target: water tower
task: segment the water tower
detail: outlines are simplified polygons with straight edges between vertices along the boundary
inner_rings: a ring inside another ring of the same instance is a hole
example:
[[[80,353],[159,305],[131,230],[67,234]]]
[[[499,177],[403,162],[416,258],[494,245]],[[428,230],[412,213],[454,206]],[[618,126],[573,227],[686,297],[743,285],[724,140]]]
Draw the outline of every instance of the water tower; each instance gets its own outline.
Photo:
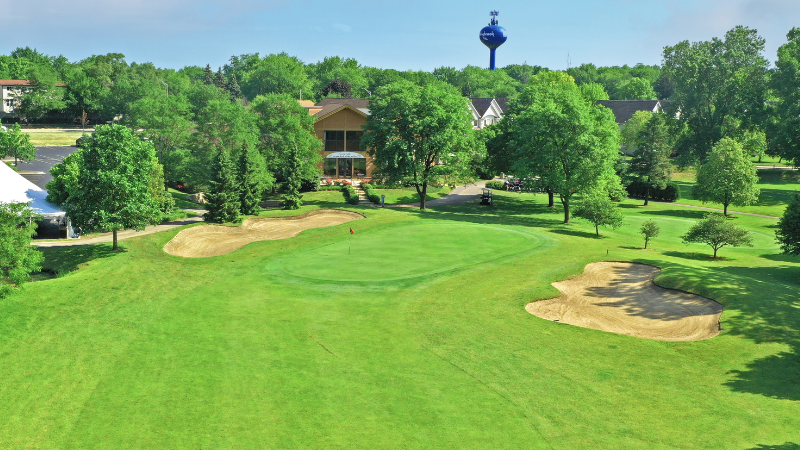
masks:
[[[499,26],[497,19],[498,11],[491,11],[490,14],[492,18],[488,26],[484,27],[481,31],[479,36],[482,43],[490,49],[490,70],[495,70],[495,50],[507,40],[506,31],[503,27]]]

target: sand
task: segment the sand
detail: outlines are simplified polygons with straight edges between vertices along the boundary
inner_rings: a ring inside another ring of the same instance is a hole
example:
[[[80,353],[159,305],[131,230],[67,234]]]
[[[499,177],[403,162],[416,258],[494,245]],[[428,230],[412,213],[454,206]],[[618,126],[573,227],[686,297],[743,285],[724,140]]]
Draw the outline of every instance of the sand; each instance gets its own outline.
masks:
[[[296,216],[269,218],[253,218],[245,220],[240,227],[231,227],[216,225],[203,225],[187,229],[180,232],[164,246],[164,251],[175,256],[190,257],[208,257],[228,254],[252,242],[259,241],[284,239],[294,237],[306,229],[333,226],[364,218],[361,214],[349,211],[328,209],[320,209]]]
[[[526,304],[527,311],[541,318],[583,327],[643,338],[666,341],[690,341],[710,338],[719,334],[719,321],[723,308],[719,303],[698,295],[659,287],[652,281],[662,269],[642,264],[618,262],[596,262],[586,266],[583,274],[568,280],[552,283],[563,294],[558,297]]]

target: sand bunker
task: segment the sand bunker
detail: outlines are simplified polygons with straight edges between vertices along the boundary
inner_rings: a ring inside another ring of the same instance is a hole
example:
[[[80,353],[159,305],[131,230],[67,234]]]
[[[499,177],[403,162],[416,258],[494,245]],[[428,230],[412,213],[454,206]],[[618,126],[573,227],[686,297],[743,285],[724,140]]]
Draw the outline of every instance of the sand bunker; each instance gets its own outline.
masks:
[[[183,230],[165,245],[164,251],[175,256],[190,257],[206,257],[224,255],[232,252],[251,242],[267,240],[274,240],[290,238],[307,229],[332,226],[364,218],[361,214],[349,211],[326,209],[320,209],[296,216],[269,218],[253,218],[245,220],[240,227],[231,227],[215,225],[203,225]]]
[[[655,285],[653,280],[660,271],[657,267],[641,264],[617,262],[599,262],[586,265],[583,275],[552,284],[563,293],[556,298],[534,302],[526,305],[526,310],[539,317],[583,327],[643,338],[667,341],[687,341],[704,339],[716,336],[719,332],[719,321],[723,308],[719,303],[698,295],[662,288]]]

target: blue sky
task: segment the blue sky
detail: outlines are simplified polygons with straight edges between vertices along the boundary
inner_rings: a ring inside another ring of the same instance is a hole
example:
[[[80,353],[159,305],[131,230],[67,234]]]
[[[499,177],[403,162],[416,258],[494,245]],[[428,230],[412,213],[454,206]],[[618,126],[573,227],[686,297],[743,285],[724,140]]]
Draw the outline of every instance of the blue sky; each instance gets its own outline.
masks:
[[[461,68],[467,65],[488,66],[489,52],[478,40],[478,31],[489,22],[489,11],[495,9],[510,38],[497,53],[497,66],[526,62],[560,70],[572,65],[590,62],[599,65],[660,64],[663,47],[685,40],[694,41],[722,37],[726,31],[739,24],[755,28],[766,41],[766,57],[772,62],[790,27],[800,26],[800,0],[571,0],[551,1],[529,0],[459,1],[273,0],[126,0],[122,1],[94,0],[0,0],[1,37],[0,53],[7,54],[18,46],[29,46],[51,55],[62,54],[73,62],[95,54],[124,53],[128,62],[150,62],[166,68],[211,64],[215,68],[226,63],[233,54],[286,52],[310,63],[332,55],[357,59],[363,65],[402,70],[431,70],[442,65]]]

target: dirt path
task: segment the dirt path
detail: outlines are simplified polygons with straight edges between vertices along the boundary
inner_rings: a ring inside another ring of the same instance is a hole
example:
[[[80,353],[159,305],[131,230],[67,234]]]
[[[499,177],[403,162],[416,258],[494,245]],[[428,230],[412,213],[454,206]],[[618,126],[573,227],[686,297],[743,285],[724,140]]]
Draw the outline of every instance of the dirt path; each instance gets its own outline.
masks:
[[[252,242],[259,241],[284,239],[293,237],[307,229],[332,226],[364,218],[361,214],[345,210],[319,209],[300,215],[284,217],[262,218],[253,218],[245,220],[241,226],[233,227],[214,225],[207,225],[189,228],[180,232],[164,246],[164,251],[175,256],[190,257],[207,257],[228,254]]]
[[[650,265],[620,262],[596,262],[586,266],[583,274],[568,280],[551,283],[563,293],[559,297],[530,303],[525,307],[528,312],[541,318],[573,325],[637,337],[665,341],[690,341],[710,338],[719,334],[719,321],[723,308],[719,303],[698,295],[659,287],[652,281],[662,269]]]

